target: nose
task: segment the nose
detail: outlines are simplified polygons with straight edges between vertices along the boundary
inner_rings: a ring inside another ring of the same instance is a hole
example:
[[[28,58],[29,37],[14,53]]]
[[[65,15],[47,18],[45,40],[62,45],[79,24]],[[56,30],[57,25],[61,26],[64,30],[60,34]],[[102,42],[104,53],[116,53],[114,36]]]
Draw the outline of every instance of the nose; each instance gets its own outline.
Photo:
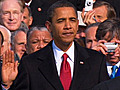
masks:
[[[44,47],[45,46],[43,41],[40,41],[37,47],[37,49],[40,49]]]
[[[23,51],[25,52],[26,50],[26,45],[23,45],[22,50]]]
[[[69,20],[66,20],[65,25],[65,29],[68,29],[66,30],[71,29],[71,24]]]
[[[14,14],[12,13],[10,13],[9,19],[11,22],[14,18]]]
[[[91,43],[91,48],[95,46],[97,43],[98,42],[94,41]]]

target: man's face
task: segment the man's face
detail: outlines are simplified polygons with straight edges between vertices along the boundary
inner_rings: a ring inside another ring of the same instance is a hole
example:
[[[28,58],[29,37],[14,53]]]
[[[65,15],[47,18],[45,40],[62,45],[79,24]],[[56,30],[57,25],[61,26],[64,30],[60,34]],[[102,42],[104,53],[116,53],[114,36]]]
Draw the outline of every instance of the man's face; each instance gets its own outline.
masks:
[[[27,6],[24,10],[23,17],[23,23],[24,21],[26,25],[29,26],[32,24],[32,18],[33,17],[29,16],[29,12],[27,8]]]
[[[75,39],[85,38],[86,37],[85,32],[86,26],[79,26],[77,33],[75,37]]]
[[[113,65],[115,65],[118,61],[119,63],[119,52],[115,51],[117,52],[108,53],[107,56],[107,62],[108,62]],[[110,39],[109,36],[109,31],[104,37],[103,39],[110,42],[116,42],[114,41],[119,40],[115,37],[110,41],[108,40]]]
[[[60,8],[56,8],[55,11],[54,15],[52,19],[52,23],[50,25],[50,29],[53,35],[53,40],[54,38],[55,43],[59,48],[64,47],[67,45],[70,45],[75,37],[76,34],[78,29],[78,20],[75,12],[73,8],[71,7],[62,7]]]
[[[87,48],[91,48],[97,44],[97,40],[95,36],[96,34],[96,32],[98,27],[96,26],[94,27],[90,27],[86,32],[86,46]]]
[[[11,31],[14,31],[19,28],[20,24],[21,24],[22,16],[20,5],[18,4],[17,0],[7,0],[3,2],[2,8],[1,19],[1,23]]]
[[[47,45],[52,39],[51,35],[50,34],[48,31],[42,31],[36,30],[32,32],[31,33],[29,37],[28,46],[28,52],[29,54],[39,50]]]
[[[102,22],[106,20],[107,18],[107,10],[106,6],[99,6],[101,7],[94,8],[95,12],[95,18],[98,22]]]
[[[24,32],[20,31],[16,34],[16,35],[14,39],[14,45],[13,49],[15,53],[17,53],[20,58],[21,58],[24,53],[26,50],[26,34]]]

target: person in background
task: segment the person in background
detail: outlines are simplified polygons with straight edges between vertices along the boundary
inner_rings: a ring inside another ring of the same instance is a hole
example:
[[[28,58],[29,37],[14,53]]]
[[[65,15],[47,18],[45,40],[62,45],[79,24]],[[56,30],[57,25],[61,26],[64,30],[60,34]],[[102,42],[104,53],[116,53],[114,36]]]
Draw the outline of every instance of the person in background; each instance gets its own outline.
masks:
[[[74,39],[78,29],[78,19],[77,12],[73,4],[65,0],[61,0],[55,3],[49,8],[47,16],[48,16],[48,20],[46,22],[46,26],[48,30],[52,33],[53,37],[53,39],[46,47],[39,50],[38,51],[28,55],[26,57],[22,58],[21,62],[19,66],[18,74],[16,80],[13,81],[9,79],[9,80],[5,82],[3,81],[6,86],[11,84],[8,82],[13,82],[13,83],[9,90],[40,90],[38,89],[45,90],[58,90],[56,89],[63,90],[89,90],[97,84],[105,80],[106,80],[106,74],[104,55],[97,52],[97,51],[81,47],[79,44],[74,41]],[[9,62],[5,60],[5,62],[9,63],[11,62]],[[16,69],[16,67],[12,66],[12,67]],[[11,63],[14,64],[15,62]],[[12,77],[16,77],[16,74],[15,76]]]
[[[86,24],[84,24],[81,16],[81,12],[79,11],[77,11],[78,15],[79,24],[77,33],[75,37],[75,39],[81,46],[85,47],[85,36],[86,38],[85,32],[86,26],[87,28]]]
[[[27,35],[27,31],[25,30],[23,29],[25,28],[23,28],[16,30],[13,34],[12,32],[11,41],[11,47],[15,54],[15,62],[17,59],[19,64],[20,62],[20,61],[23,55],[26,51],[26,46],[27,38],[26,40]]]
[[[23,14],[23,21],[29,28],[30,26],[31,25],[33,20],[32,13],[30,7],[25,5],[24,11]]]
[[[115,50],[115,52],[112,52],[108,54],[106,53],[108,58],[107,59],[107,67],[110,78],[112,76],[113,79],[108,80],[99,84],[95,86],[92,90],[120,90],[120,85],[119,87],[120,79],[120,58],[119,60],[120,56],[120,51],[119,47],[120,43],[120,21],[118,20],[109,20],[104,22],[103,21],[103,25],[102,22],[99,29],[98,27],[98,33],[97,38],[99,39],[101,38],[106,40],[104,41],[110,42],[114,42],[118,43],[118,46]],[[102,52],[105,52],[107,50],[103,44],[99,44],[99,48],[101,45]],[[104,36],[103,38],[102,36],[103,34],[102,33],[106,34]],[[104,25],[104,28],[100,27]],[[104,30],[105,26],[107,29]],[[112,67],[118,67],[116,68],[112,69],[114,68]],[[101,42],[103,42],[102,40]]]
[[[24,2],[23,4],[22,0],[1,0],[0,3],[0,24],[4,25],[9,31],[10,29],[10,32],[12,32],[16,30],[20,27],[22,19],[23,19],[22,15],[24,11],[23,6],[24,8]]]
[[[97,29],[100,23],[98,22],[96,23],[94,23],[88,26],[85,31],[86,36],[85,40],[86,48],[88,48],[92,49],[92,47],[94,47],[97,43],[96,35]]]
[[[119,54],[120,50],[119,52],[120,48],[119,49],[120,42],[119,44],[120,40],[120,20],[118,19],[112,19],[110,20],[106,20],[99,25],[96,33],[96,39],[98,40],[97,44],[92,47],[92,49],[93,49],[102,53],[105,55],[106,55],[106,62],[107,70],[108,74],[111,79],[116,77],[119,76],[120,76],[120,62],[119,58],[120,56]],[[110,44],[109,47],[107,47],[109,46],[104,44],[108,43]],[[114,49],[113,47],[114,45]]]
[[[27,36],[27,53],[30,54],[41,49],[47,45],[52,39],[52,37],[50,33],[47,29],[48,28],[44,27],[35,26],[33,27],[28,31]]]
[[[90,24],[98,22],[102,22],[107,19],[111,19],[116,18],[116,13],[114,9],[108,2],[102,1],[96,1],[93,5],[93,10],[89,11],[85,14],[85,9],[83,9],[82,14],[83,21],[86,25],[90,25]]]

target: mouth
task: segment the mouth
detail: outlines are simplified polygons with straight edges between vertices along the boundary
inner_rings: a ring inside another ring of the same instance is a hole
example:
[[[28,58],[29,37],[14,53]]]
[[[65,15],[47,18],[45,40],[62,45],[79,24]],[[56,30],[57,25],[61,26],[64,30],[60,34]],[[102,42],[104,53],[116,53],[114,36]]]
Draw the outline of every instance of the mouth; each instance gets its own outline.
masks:
[[[17,23],[14,22],[10,23],[12,22],[8,22],[9,25],[15,25]]]
[[[63,35],[68,37],[74,34],[73,32],[67,32],[63,33]]]

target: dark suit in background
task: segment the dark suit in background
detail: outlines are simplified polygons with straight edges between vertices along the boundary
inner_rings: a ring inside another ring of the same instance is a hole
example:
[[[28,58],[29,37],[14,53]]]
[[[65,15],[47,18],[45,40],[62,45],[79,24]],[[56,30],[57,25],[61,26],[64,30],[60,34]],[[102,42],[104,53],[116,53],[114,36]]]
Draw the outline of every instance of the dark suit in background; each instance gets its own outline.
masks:
[[[56,65],[52,47],[52,42],[50,42],[46,47],[38,51],[23,58],[19,67],[19,73],[16,80],[15,80],[13,85],[12,85],[10,90],[63,90],[62,84],[61,84],[56,67]],[[105,59],[104,60],[105,56],[104,55],[92,50],[84,48],[80,46],[75,42],[75,50],[74,71],[72,80],[70,88],[70,90],[91,90],[92,87],[101,82],[105,80],[109,79],[106,68]]]
[[[44,25],[46,20],[47,12],[48,8],[54,3],[60,0],[32,0],[31,5],[30,3],[30,7],[32,12],[33,20],[32,26],[39,25]],[[85,0],[66,0],[69,1],[72,3],[73,3],[73,4],[77,9],[78,10],[82,11],[82,10],[84,6]],[[38,8],[41,8],[41,11],[38,11]]]
[[[120,90],[120,77],[116,77],[116,78],[106,81],[103,82],[94,87],[93,90]]]

